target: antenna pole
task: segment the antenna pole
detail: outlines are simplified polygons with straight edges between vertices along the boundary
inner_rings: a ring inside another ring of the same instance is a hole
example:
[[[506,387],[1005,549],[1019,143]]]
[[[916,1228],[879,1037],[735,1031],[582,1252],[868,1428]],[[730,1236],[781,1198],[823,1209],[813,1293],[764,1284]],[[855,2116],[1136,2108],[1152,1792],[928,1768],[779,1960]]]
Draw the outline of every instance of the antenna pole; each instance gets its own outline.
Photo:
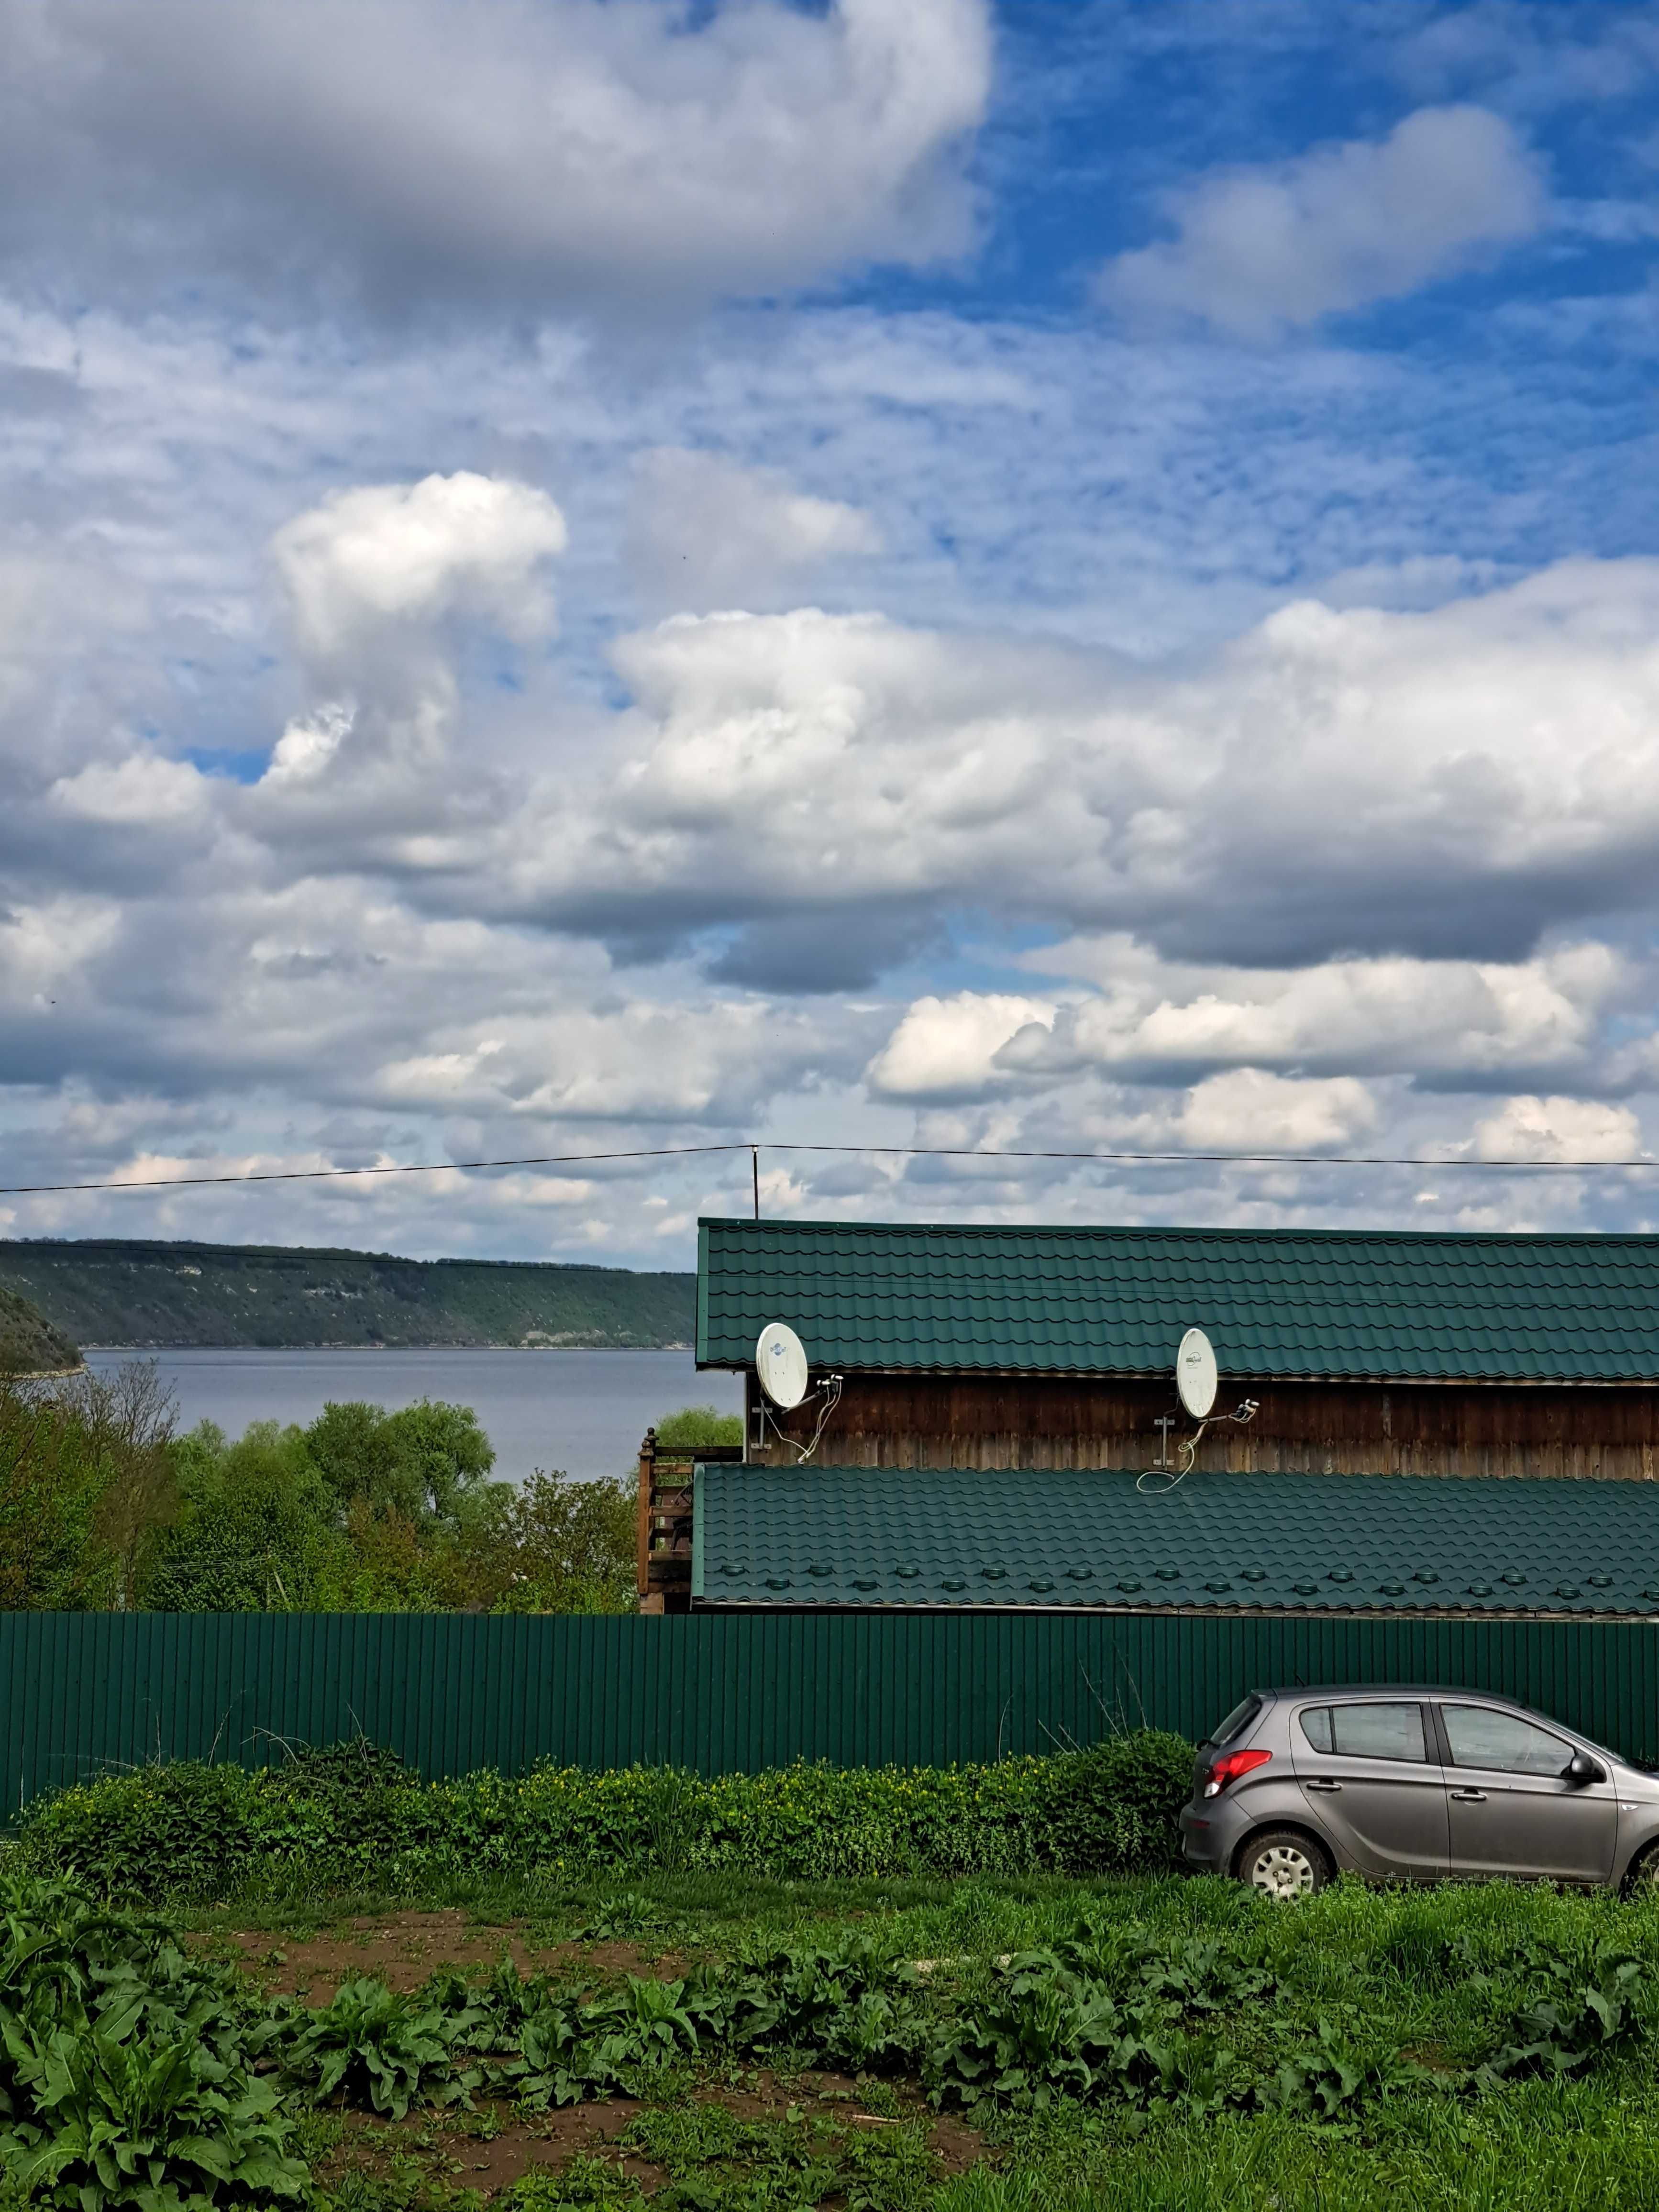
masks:
[[[751,1160],[753,1177],[753,1208],[754,1218],[757,1223],[760,1218],[760,1210],[758,1177],[758,1147],[755,1146],[751,1148]]]

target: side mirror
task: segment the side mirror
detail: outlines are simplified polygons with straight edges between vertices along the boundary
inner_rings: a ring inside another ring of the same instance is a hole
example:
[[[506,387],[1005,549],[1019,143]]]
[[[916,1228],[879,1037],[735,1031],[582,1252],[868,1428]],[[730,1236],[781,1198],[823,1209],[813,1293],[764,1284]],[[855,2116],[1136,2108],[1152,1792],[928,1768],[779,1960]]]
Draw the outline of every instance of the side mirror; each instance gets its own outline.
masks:
[[[1607,1778],[1606,1771],[1600,1763],[1581,1751],[1574,1753],[1564,1772],[1563,1778],[1579,1785],[1604,1782]]]

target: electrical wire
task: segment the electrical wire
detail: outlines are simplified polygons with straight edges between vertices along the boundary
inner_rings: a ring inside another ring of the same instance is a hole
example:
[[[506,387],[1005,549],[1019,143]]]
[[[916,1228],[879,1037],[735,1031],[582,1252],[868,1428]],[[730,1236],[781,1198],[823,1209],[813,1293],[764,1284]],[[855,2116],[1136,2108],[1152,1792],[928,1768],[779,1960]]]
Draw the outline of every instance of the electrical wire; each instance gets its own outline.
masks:
[[[842,1395],[844,1379],[839,1372],[827,1375],[821,1387],[823,1401],[813,1434],[809,1443],[798,1452],[796,1465],[801,1465],[811,1458],[823,1437],[826,1426]],[[784,1441],[793,1443],[793,1440],[785,1437]]]
[[[1259,1401],[1245,1399],[1233,1413],[1226,1415],[1211,1414],[1201,1420],[1194,1434],[1182,1440],[1178,1448],[1186,1456],[1177,1469],[1171,1471],[1165,1462],[1160,1462],[1137,1476],[1135,1487],[1138,1493],[1155,1497],[1165,1497],[1179,1486],[1195,1462],[1197,1449],[1209,1425],[1215,1420],[1224,1420],[1246,1426],[1261,1409]],[[1169,1473],[1170,1480],[1148,1490],[1148,1475],[1158,1473]]]
[[[750,1146],[720,1143],[497,1159],[385,1164],[346,1168],[337,1167],[299,1170],[255,1170],[236,1175],[143,1178],[115,1178],[100,1181],[0,1186],[0,1195],[58,1194],[82,1191],[166,1189],[191,1187],[467,1171],[720,1153],[750,1149]]]
[[[811,1408],[813,1399],[822,1400],[811,1439],[804,1446],[783,1427],[776,1409],[770,1407],[763,1389],[759,1405],[761,1417],[760,1437],[753,1449],[764,1449],[769,1423],[781,1444],[795,1454],[794,1465],[802,1465],[812,1456],[821,1441],[829,1421],[842,1395],[844,1378],[838,1371],[825,1374],[817,1389],[800,1402]]]
[[[826,1155],[958,1158],[981,1161],[1062,1161],[1127,1165],[1226,1165],[1268,1169],[1284,1166],[1406,1168],[1437,1173],[1471,1170],[1499,1174],[1643,1172],[1659,1170],[1659,1158],[1621,1160],[1500,1160],[1465,1157],[1390,1156],[1043,1148],[982,1148],[747,1139],[715,1143],[496,1158],[162,1177],[125,1177],[0,1186],[0,1195],[54,1194],[96,1191],[135,1191],[560,1166],[580,1166],[626,1161],[766,1152]]]

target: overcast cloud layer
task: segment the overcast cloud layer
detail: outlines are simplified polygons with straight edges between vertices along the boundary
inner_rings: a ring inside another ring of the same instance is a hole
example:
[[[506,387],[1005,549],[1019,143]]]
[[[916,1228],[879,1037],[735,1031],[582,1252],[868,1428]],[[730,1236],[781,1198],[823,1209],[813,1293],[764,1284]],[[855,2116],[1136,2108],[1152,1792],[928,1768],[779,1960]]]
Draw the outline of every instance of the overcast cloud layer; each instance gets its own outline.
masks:
[[[0,0],[0,994],[9,1183],[762,1142],[765,1205],[816,1215],[1646,1225],[1659,1177],[1616,1168],[1659,1154],[1659,541],[1654,527],[1657,39],[1644,12],[1595,5],[1082,6],[1060,18],[968,0],[672,7],[661,0],[255,0],[234,13],[204,1]],[[695,1212],[747,1203],[747,1156],[708,1155],[190,1194],[52,1194],[0,1199],[9,1233],[194,1235],[686,1265]],[[1174,1155],[1158,1167],[991,1159],[1068,1148]],[[1340,1167],[1341,1154],[1413,1158],[1413,1169]]]

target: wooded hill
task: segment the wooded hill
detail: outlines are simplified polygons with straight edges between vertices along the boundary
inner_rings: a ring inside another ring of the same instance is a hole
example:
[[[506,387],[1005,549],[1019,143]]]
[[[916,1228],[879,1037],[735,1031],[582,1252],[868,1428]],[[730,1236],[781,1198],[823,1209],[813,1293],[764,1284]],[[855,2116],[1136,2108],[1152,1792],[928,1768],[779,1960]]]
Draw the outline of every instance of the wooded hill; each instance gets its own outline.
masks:
[[[0,1240],[0,1286],[32,1303],[52,1327],[83,1345],[125,1346],[535,1346],[658,1347],[690,1344],[694,1334],[696,1277],[690,1273],[649,1273],[587,1265],[456,1260],[419,1261],[380,1253],[133,1240]]]
[[[76,1343],[48,1322],[26,1297],[0,1287],[0,1375],[15,1376],[73,1370],[81,1365],[81,1354]]]

